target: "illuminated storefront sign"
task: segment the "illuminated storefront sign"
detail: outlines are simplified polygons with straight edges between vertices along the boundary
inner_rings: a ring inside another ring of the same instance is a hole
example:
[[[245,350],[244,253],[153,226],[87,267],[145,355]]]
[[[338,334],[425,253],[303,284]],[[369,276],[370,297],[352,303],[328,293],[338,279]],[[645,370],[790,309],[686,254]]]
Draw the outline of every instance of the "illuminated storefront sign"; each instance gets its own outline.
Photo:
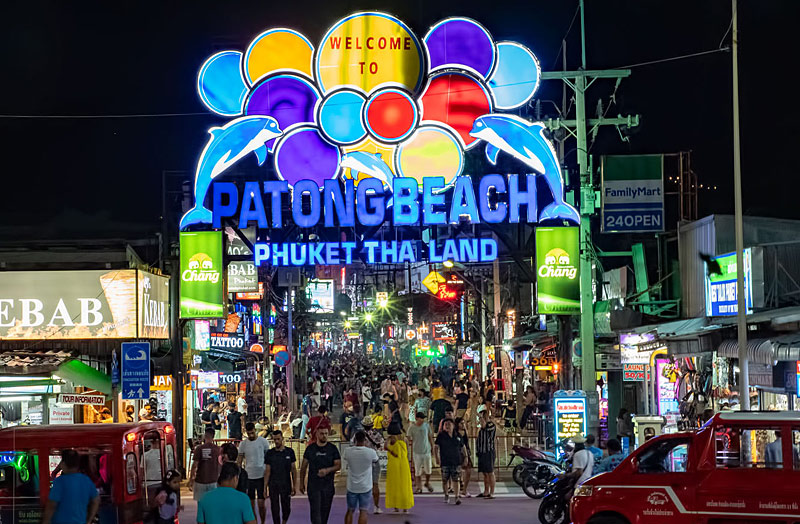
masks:
[[[180,296],[181,318],[224,317],[223,304],[222,253],[222,235],[218,232],[194,232],[190,233],[182,232],[180,236],[180,265],[181,275]]]
[[[99,394],[82,394],[78,393],[72,394],[66,393],[58,394],[57,401],[59,404],[82,405],[102,405],[106,403],[106,399],[105,395]]]
[[[436,23],[422,39],[400,20],[385,13],[361,12],[339,19],[316,45],[296,30],[273,28],[258,35],[246,49],[221,51],[208,58],[198,74],[197,90],[202,102],[212,111],[231,120],[213,129],[196,165],[193,208],[180,219],[181,230],[196,225],[220,227],[224,218],[238,219],[239,227],[281,228],[287,220],[282,205],[288,200],[292,221],[300,228],[378,226],[388,219],[395,226],[434,226],[460,223],[537,223],[543,221],[580,223],[577,211],[564,200],[564,185],[558,158],[541,125],[504,112],[527,104],[534,95],[542,75],[534,53],[516,42],[497,42],[478,21],[454,17]],[[421,256],[402,243],[393,247],[369,246],[369,239],[362,244],[337,243],[338,255],[329,254],[329,246],[302,245],[292,260],[293,245],[257,244],[254,260],[297,266],[304,255],[308,264],[347,264],[354,253],[393,263],[420,260]],[[496,243],[428,245],[428,260],[491,261],[497,257]],[[277,180],[233,182],[216,180],[241,159],[254,157],[259,165],[271,161]],[[480,146],[489,165],[496,166],[500,156],[517,164],[511,174],[465,173],[466,152]]]
[[[169,338],[169,278],[133,269],[120,270],[50,271],[13,271],[0,273],[0,339],[75,339],[140,338],[163,339]]]
[[[656,333],[643,333],[639,334],[631,333],[626,334],[624,333],[620,335],[620,350],[621,362],[624,364],[649,364],[654,349],[649,346],[656,340]]]
[[[235,333],[219,332],[212,332],[210,335],[210,349],[216,349],[239,350],[243,352],[245,345],[244,335]]]
[[[581,391],[557,391],[554,395],[554,430],[557,443],[577,435],[586,435],[587,429],[587,405],[586,398]]]
[[[649,378],[650,373],[648,364],[625,363],[623,366],[623,381],[643,381]]]
[[[432,333],[434,340],[454,340],[457,336],[457,328],[454,323],[442,322],[431,322],[432,329]]]
[[[580,312],[579,246],[579,229],[574,227],[546,228],[539,227],[536,231],[537,294],[538,306],[538,313],[543,314],[576,314]]]
[[[732,316],[737,314],[738,307],[737,298],[737,257],[735,252],[713,258],[719,265],[721,273],[705,272],[706,316]],[[745,301],[748,315],[753,312],[753,252],[749,248],[744,250],[743,257],[745,267],[744,272]]]

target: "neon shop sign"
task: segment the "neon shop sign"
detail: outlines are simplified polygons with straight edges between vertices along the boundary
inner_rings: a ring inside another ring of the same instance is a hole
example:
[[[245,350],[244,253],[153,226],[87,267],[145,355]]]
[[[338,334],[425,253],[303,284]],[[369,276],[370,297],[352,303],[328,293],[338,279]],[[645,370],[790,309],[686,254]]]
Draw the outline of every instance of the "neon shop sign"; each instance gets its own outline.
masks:
[[[497,41],[475,20],[451,17],[435,24],[421,40],[398,18],[383,13],[363,12],[345,17],[332,26],[317,46],[299,32],[282,28],[269,29],[256,37],[245,50],[220,51],[207,59],[198,75],[197,90],[203,103],[212,111],[231,120],[213,129],[195,168],[194,207],[182,217],[180,227],[220,227],[223,219],[238,217],[239,226],[282,227],[281,202],[285,193],[291,202],[292,219],[299,227],[376,226],[390,219],[395,226],[441,226],[462,221],[496,223],[580,222],[578,212],[564,200],[564,185],[559,163],[542,125],[504,112],[523,106],[533,97],[542,75],[533,52],[515,42]],[[238,161],[254,155],[259,165],[270,161],[278,180],[244,183],[242,191],[233,182],[216,180]],[[465,163],[496,166],[500,157],[515,165],[511,175],[490,174],[473,176],[465,172]],[[549,195],[537,195],[536,185],[547,187]],[[264,246],[261,251],[273,253],[275,246]]]

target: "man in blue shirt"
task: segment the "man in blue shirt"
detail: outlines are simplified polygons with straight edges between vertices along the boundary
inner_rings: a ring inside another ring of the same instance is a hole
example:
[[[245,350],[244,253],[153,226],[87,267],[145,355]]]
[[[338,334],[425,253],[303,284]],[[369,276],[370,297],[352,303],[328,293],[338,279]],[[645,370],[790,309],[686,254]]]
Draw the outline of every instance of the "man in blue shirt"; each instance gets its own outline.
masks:
[[[94,484],[88,476],[79,472],[80,457],[77,451],[70,449],[62,450],[61,473],[54,481],[50,490],[42,521],[43,524],[87,524],[92,522],[97,514],[100,502],[99,494]]]
[[[217,488],[205,494],[198,504],[197,519],[197,524],[256,524],[252,503],[249,497],[236,489],[239,478],[240,469],[238,465],[232,462],[227,462],[222,465]]]
[[[586,441],[585,445],[587,450],[588,450],[593,454],[595,463],[596,465],[603,457],[603,451],[599,448],[595,446],[596,438],[593,434],[587,434],[586,437]]]
[[[608,456],[604,458],[598,463],[596,463],[593,473],[597,474],[611,471],[617,467],[625,458],[622,452],[620,441],[612,438],[607,441],[607,446]]]

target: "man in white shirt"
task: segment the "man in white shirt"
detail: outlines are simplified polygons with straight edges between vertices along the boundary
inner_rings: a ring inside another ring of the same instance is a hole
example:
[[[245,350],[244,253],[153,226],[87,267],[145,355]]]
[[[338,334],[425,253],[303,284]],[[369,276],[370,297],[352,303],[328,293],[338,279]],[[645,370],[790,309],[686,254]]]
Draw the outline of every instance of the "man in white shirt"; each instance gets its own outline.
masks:
[[[345,524],[352,524],[354,510],[359,509],[358,524],[367,524],[367,519],[372,501],[373,475],[373,465],[377,463],[379,459],[377,453],[372,449],[366,446],[366,435],[364,431],[356,431],[354,438],[355,445],[345,449],[344,457],[347,464],[347,511],[345,517]]]
[[[592,476],[594,464],[594,457],[590,450],[585,448],[585,437],[581,435],[577,435],[571,438],[575,445],[575,449],[572,462],[572,468],[569,474],[571,476],[577,478],[576,486],[581,484],[586,480]]]
[[[261,523],[265,522],[266,515],[265,492],[265,472],[266,468],[265,455],[269,448],[269,442],[264,438],[257,435],[254,424],[251,422],[245,425],[247,438],[242,441],[239,445],[238,452],[239,450],[238,463],[240,466],[245,463],[244,468],[248,476],[248,488],[247,493],[251,500],[257,499],[257,504],[261,519]]]
[[[237,410],[240,414],[245,415],[247,414],[247,405],[245,397],[245,391],[241,391],[237,400]]]

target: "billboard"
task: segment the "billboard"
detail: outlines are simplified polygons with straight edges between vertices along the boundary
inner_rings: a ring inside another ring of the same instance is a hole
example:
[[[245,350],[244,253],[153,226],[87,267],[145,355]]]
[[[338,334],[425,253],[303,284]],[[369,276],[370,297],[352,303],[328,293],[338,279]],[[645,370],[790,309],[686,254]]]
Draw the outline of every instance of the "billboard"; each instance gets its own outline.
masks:
[[[50,339],[169,338],[169,278],[132,269],[118,270],[42,271],[17,271],[0,273],[0,339]]]
[[[663,155],[622,155],[622,156],[603,156],[601,169],[602,183],[602,231],[607,233],[618,232],[664,232],[663,159]]]
[[[309,302],[309,311],[317,313],[334,313],[334,280],[326,280],[318,279],[316,280],[310,280],[306,289]]]
[[[580,289],[579,266],[580,262],[579,237],[579,229],[575,227],[541,228],[536,229],[537,298],[539,314],[578,314],[580,310]]]
[[[181,318],[220,318],[224,316],[224,301],[222,271],[223,258],[222,253],[222,236],[220,232],[180,232],[180,265],[181,275],[180,296]]]
[[[719,273],[706,270],[705,275],[706,316],[734,316],[738,313],[737,292],[737,261],[736,252],[718,256],[713,259],[719,264]],[[763,307],[763,252],[758,248],[747,248],[743,251],[745,299],[747,314],[752,313],[754,307]]]
[[[139,271],[137,280],[138,290],[138,303],[139,307],[138,318],[138,336],[142,338],[163,339],[169,338],[169,306],[170,302],[169,285],[169,277]]]
[[[246,261],[232,261],[228,263],[227,273],[228,281],[226,290],[230,293],[250,293],[259,291],[258,273],[254,262]]]

